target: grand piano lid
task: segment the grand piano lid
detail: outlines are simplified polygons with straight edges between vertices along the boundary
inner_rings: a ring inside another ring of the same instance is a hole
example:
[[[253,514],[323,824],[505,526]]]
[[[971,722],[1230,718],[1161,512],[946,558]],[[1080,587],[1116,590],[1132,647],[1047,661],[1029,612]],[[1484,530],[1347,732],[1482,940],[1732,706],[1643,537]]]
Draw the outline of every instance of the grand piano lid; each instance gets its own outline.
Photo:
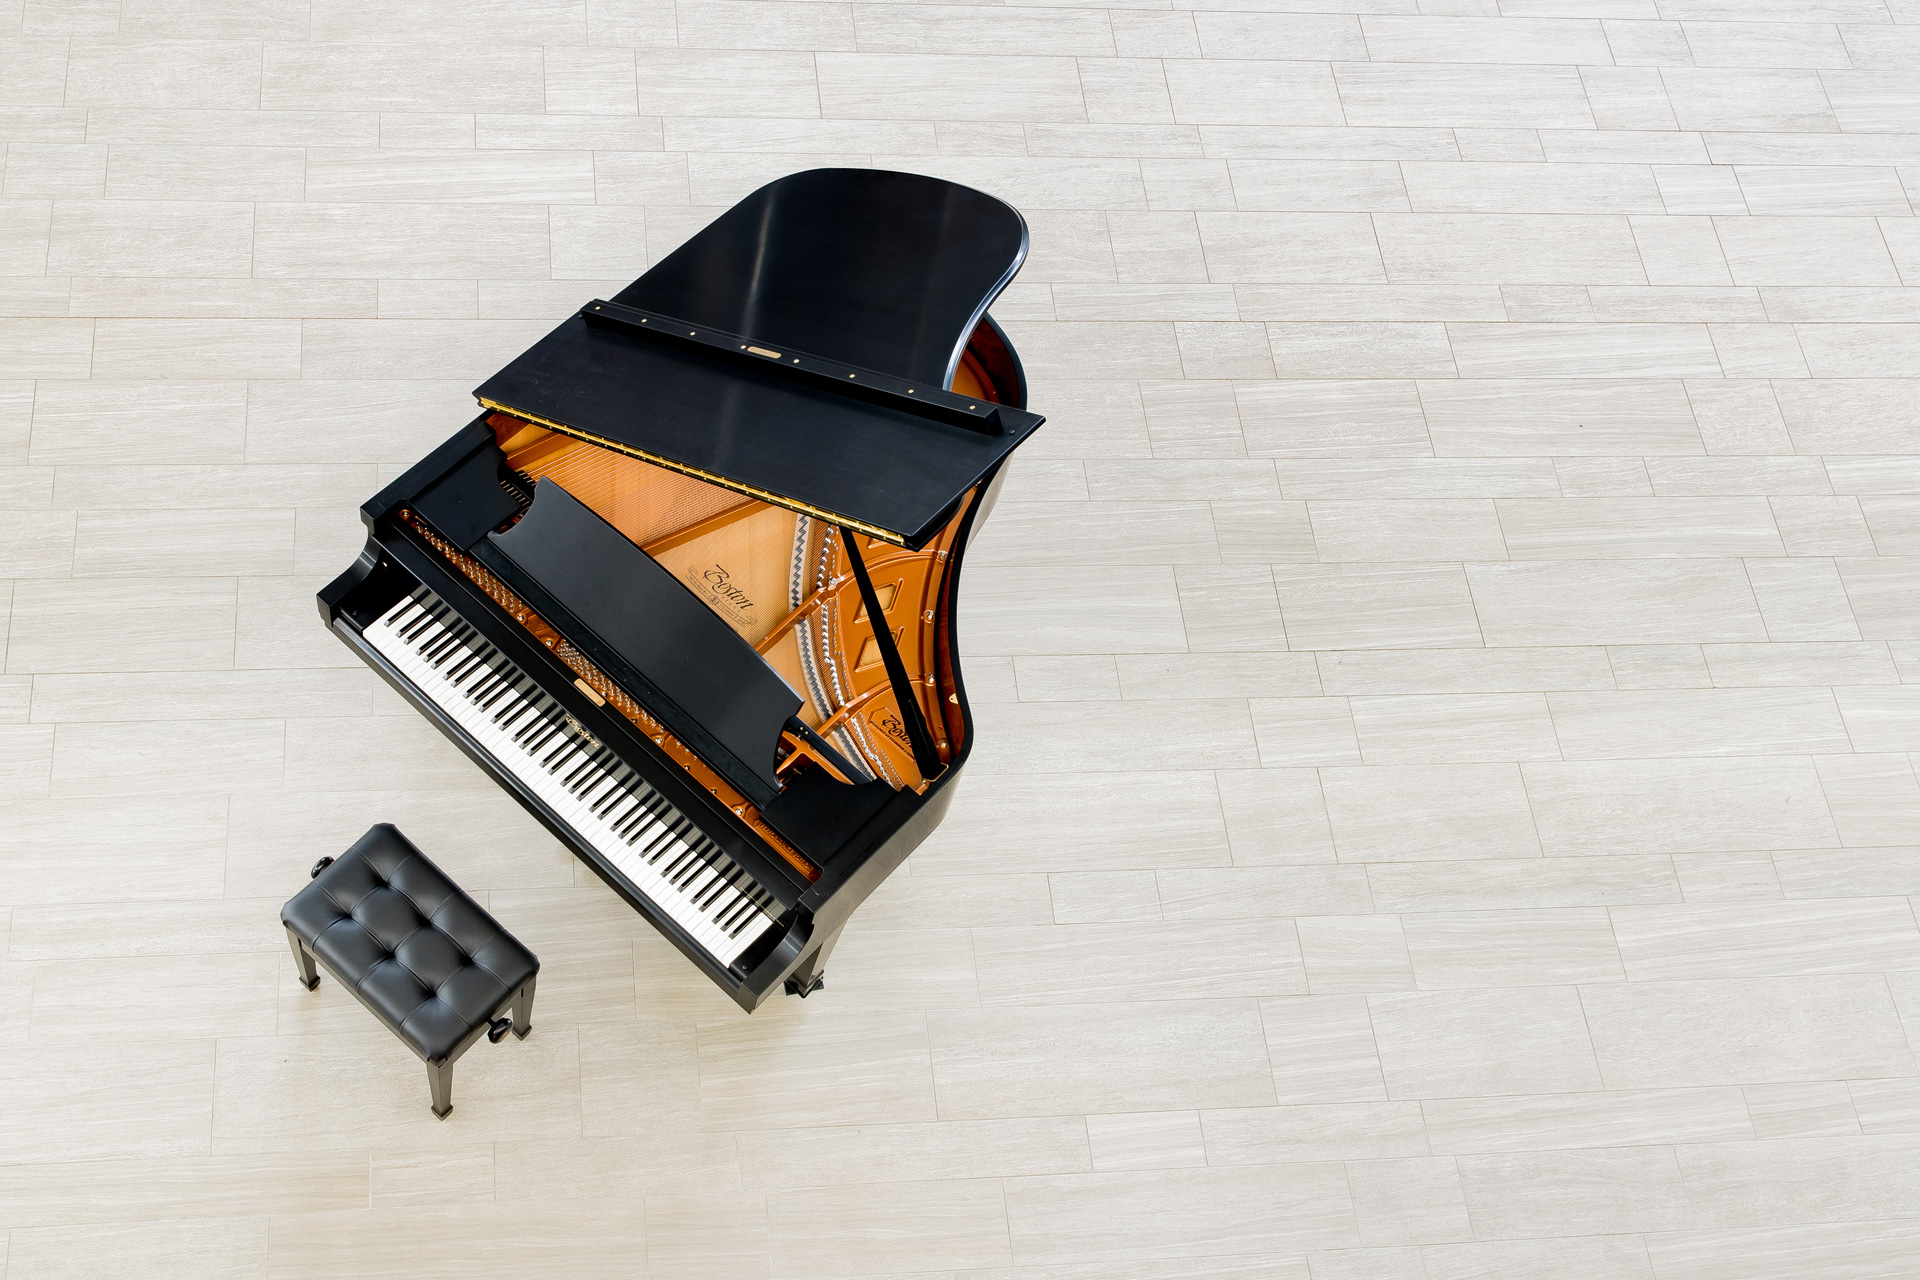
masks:
[[[1026,254],[1026,224],[1011,207],[983,193],[932,178],[883,171],[828,169],[781,178],[749,196],[610,301],[590,303],[475,391],[482,404],[690,475],[910,547],[924,545],[944,524],[958,500],[1042,423],[1038,415],[945,392],[966,341]]]

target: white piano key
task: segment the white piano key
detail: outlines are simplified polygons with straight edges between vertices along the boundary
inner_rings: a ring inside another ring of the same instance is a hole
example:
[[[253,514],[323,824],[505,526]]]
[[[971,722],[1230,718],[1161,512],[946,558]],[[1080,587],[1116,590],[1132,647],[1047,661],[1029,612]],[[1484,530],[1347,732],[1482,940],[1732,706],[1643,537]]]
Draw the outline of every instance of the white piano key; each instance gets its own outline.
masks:
[[[435,598],[426,594],[399,602],[366,630],[367,640],[506,770],[521,781],[590,846],[600,851],[650,899],[723,964],[729,964],[774,923],[743,887],[752,885],[737,866],[717,867],[711,859],[722,856],[681,814],[658,806],[644,780],[601,749],[555,724],[559,708],[473,628]]]

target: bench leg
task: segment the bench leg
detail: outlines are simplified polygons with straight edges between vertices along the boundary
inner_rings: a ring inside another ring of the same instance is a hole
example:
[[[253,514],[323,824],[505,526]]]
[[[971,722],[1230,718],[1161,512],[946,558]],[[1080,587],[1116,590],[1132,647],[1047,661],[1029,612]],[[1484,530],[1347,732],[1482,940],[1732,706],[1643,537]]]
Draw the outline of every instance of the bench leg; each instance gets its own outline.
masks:
[[[529,978],[515,994],[512,1007],[513,1033],[517,1039],[524,1039],[531,1031],[530,1015],[537,981],[537,976]]]
[[[451,1060],[438,1064],[428,1062],[426,1066],[432,1100],[432,1112],[438,1118],[443,1119],[451,1112],[451,1082],[453,1062]]]
[[[303,986],[310,991],[317,989],[319,979],[314,956],[308,951],[300,937],[289,927],[286,931],[297,964],[299,978]]]

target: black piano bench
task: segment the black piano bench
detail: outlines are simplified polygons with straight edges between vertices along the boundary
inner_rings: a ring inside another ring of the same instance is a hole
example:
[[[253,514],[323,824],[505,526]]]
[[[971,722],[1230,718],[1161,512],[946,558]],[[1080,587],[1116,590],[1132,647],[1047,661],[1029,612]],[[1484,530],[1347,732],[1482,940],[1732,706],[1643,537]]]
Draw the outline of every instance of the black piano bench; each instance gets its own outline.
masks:
[[[281,914],[304,986],[313,991],[319,984],[316,959],[426,1063],[434,1114],[443,1120],[450,1111],[452,1064],[484,1034],[496,1044],[510,1029],[518,1039],[528,1035],[539,961],[391,824],[377,824],[339,859],[324,858],[312,869],[312,882],[284,905]]]

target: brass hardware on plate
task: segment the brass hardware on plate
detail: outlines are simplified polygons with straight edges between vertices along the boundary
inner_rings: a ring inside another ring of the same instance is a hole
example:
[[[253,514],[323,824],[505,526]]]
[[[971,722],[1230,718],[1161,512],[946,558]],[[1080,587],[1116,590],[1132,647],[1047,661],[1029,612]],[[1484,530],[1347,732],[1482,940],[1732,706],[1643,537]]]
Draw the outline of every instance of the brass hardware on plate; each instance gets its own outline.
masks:
[[[755,346],[747,346],[743,348],[753,354],[774,359],[779,359],[782,353]]]

